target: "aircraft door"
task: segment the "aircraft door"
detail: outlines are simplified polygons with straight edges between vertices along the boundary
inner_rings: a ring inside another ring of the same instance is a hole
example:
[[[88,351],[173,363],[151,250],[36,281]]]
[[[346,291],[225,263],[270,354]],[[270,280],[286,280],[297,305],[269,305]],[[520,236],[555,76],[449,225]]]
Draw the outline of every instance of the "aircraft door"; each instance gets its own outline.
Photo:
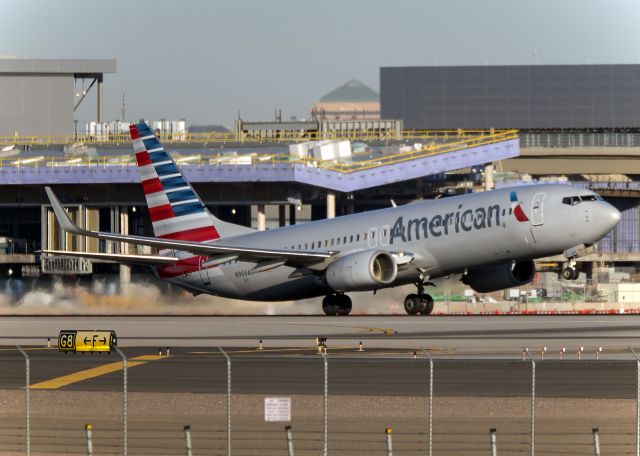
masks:
[[[532,225],[535,226],[544,225],[544,201],[546,197],[546,193],[538,193],[533,196],[531,211],[531,217]]]

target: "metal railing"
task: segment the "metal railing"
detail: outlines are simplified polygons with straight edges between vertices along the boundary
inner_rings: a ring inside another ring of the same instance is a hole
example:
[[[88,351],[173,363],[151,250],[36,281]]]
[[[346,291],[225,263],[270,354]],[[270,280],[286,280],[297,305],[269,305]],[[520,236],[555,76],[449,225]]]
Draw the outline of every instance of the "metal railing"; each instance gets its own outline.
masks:
[[[286,164],[300,164],[345,173],[351,173],[369,169],[457,151],[473,147],[488,145],[518,138],[516,129],[492,134],[464,137],[456,141],[441,143],[433,142],[424,146],[419,149],[382,156],[359,161],[346,162],[334,160],[320,160],[309,157],[297,157],[286,154],[247,154],[230,156],[221,154],[215,155],[199,155],[177,158],[176,163],[181,166],[185,165],[196,166],[209,165],[220,166],[224,165],[247,166]],[[20,168],[24,167],[33,168],[79,167],[83,166],[96,167],[121,167],[133,165],[135,161],[133,154],[128,155],[93,157],[67,157],[41,156],[24,158],[12,157],[0,158],[0,168]],[[427,139],[417,134],[412,139]]]
[[[207,132],[192,133],[188,132],[170,133],[160,132],[158,138],[165,143],[171,144],[176,143],[217,144],[252,142],[292,143],[297,142],[325,140],[378,141],[392,140],[396,141],[411,140],[423,141],[439,139],[464,138],[470,138],[515,132],[518,130],[464,130],[405,130],[398,134],[392,130],[380,131],[376,130],[366,131],[361,130],[328,132],[315,131],[309,132],[299,131],[278,132],[266,135],[261,132],[245,132],[239,135],[235,133]],[[29,146],[70,145],[78,143],[97,145],[117,145],[131,142],[129,132],[110,133],[54,135],[14,135],[0,136],[0,144],[5,145]]]

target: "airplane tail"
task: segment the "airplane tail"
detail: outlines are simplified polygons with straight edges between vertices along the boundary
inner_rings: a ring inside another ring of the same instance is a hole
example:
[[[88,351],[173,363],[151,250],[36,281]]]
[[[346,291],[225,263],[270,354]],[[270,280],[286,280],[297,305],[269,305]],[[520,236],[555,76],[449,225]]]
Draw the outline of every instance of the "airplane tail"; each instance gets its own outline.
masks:
[[[130,132],[147,204],[155,236],[168,239],[202,242],[207,242],[248,232],[252,229],[224,222],[212,215],[166,151],[145,122],[130,125]]]

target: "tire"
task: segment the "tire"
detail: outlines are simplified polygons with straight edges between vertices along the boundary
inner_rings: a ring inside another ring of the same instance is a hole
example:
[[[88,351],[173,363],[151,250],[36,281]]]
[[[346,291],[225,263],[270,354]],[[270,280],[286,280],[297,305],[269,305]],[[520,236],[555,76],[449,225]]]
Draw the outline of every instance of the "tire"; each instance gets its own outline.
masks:
[[[434,308],[434,302],[432,297],[428,294],[424,294],[424,295],[419,296],[420,301],[420,305],[419,312],[422,315],[427,315],[431,314]]]
[[[570,279],[576,281],[579,277],[580,273],[577,269],[573,269],[572,279]]]
[[[335,316],[339,314],[340,308],[338,297],[338,295],[333,294],[325,296],[322,303],[322,308],[324,312],[327,316]]]
[[[573,279],[574,273],[575,270],[571,268],[564,268],[562,271],[562,276],[565,280],[576,280],[574,279]]]
[[[407,314],[411,315],[415,315],[419,313],[421,300],[417,295],[413,294],[409,294],[405,299],[404,303],[404,307]]]
[[[352,301],[349,296],[342,294],[344,295],[338,295],[339,307],[337,314],[341,316],[344,316],[349,315],[352,309]]]

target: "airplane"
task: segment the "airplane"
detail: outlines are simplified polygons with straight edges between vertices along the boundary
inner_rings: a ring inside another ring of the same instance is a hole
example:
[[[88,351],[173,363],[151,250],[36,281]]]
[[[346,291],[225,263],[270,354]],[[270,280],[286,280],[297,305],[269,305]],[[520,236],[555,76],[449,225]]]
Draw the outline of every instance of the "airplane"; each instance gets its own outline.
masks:
[[[429,315],[434,309],[433,297],[424,291],[436,278],[462,273],[462,281],[478,293],[487,293],[530,283],[535,275],[535,259],[564,253],[569,265],[563,272],[565,279],[577,279],[574,259],[593,250],[594,244],[614,228],[621,218],[620,212],[593,191],[557,184],[540,184],[514,187],[431,200],[263,231],[225,222],[213,216],[148,126],[142,122],[129,127],[155,237],[138,236],[86,230],[74,224],[51,189],[46,186],[46,192],[62,230],[77,235],[158,248],[158,255],[135,255],[43,250],[43,254],[72,256],[151,266],[156,275],[197,295],[203,293],[244,300],[265,301],[294,300],[324,296],[321,309],[328,315],[348,315],[353,308],[348,292],[375,292],[380,289],[413,283],[418,291],[405,297],[404,308],[408,315]]]

